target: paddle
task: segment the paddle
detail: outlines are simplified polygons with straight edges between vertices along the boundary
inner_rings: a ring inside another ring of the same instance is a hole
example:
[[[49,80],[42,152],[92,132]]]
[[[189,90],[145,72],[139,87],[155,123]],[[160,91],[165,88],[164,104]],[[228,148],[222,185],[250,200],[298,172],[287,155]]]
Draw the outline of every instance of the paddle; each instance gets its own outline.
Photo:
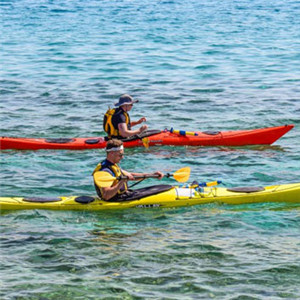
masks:
[[[147,149],[149,148],[149,138],[147,137],[143,138],[142,137],[142,142],[144,147]]]
[[[113,177],[110,173],[103,171],[99,171],[95,173],[94,178],[98,185],[102,187],[110,187],[114,180],[127,179],[127,176],[122,175],[118,177]],[[185,167],[178,170],[172,174],[169,173],[165,174],[165,177],[170,178],[168,177],[173,177],[176,181],[181,182],[185,182],[189,179],[190,173],[190,167]],[[160,176],[156,174],[146,174],[148,175],[136,176],[133,178],[137,180],[139,179],[152,178],[157,178]]]
[[[161,130],[153,129],[149,130],[142,131],[142,132],[126,138],[122,138],[123,143],[124,142],[127,142],[139,139],[140,140],[141,140],[143,144],[147,149],[149,146],[149,137],[152,136],[156,135],[162,132]]]

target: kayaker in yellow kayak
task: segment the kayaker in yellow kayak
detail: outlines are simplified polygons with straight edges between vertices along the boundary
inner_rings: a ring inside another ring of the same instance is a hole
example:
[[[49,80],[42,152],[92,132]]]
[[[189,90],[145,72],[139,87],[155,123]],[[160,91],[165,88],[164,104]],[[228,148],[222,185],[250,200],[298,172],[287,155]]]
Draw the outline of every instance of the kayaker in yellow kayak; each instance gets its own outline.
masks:
[[[117,201],[126,200],[132,192],[128,189],[127,182],[129,180],[135,180],[134,176],[141,176],[156,175],[160,179],[164,178],[164,174],[158,171],[154,173],[131,173],[120,168],[119,163],[124,156],[123,142],[120,140],[113,139],[108,141],[106,147],[106,159],[97,165],[93,173],[94,182],[96,191],[99,197],[104,200]],[[114,179],[108,183],[108,187],[105,181],[107,176],[103,176],[106,172],[109,177]],[[124,178],[119,178],[122,176]]]
[[[105,114],[103,122],[103,127],[108,136],[109,139],[120,139],[130,137],[134,135],[142,133],[148,129],[148,125],[143,125],[138,129],[132,131],[132,127],[147,121],[145,117],[140,118],[138,121],[131,121],[128,113],[132,108],[134,103],[136,103],[140,100],[134,100],[129,94],[123,94],[119,99],[118,103],[115,104],[116,108],[108,110]]]

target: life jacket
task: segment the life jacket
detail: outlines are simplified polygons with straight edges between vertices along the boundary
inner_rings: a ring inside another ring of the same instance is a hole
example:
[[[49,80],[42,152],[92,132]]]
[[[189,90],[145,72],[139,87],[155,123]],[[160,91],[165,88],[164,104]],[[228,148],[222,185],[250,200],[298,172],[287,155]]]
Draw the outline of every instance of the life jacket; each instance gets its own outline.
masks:
[[[120,139],[123,137],[121,136],[118,128],[118,124],[113,125],[113,116],[120,113],[124,114],[125,118],[126,118],[125,122],[129,130],[130,128],[130,118],[127,112],[126,112],[121,109],[109,108],[106,112],[104,116],[103,123],[103,128],[104,130],[107,134],[109,139],[115,138]]]
[[[116,164],[114,164],[110,162],[106,159],[97,165],[93,172],[93,177],[95,174],[95,173],[104,169],[108,169],[114,174],[113,176],[117,178],[118,177],[125,174],[122,173],[122,172],[121,168]],[[113,198],[116,197],[121,194],[125,193],[128,189],[128,187],[126,183],[125,182],[123,187],[121,187],[121,188]],[[101,187],[102,186],[98,186],[95,180],[95,176],[94,178],[94,183],[96,191],[99,197],[102,198]],[[118,185],[119,180],[116,179],[113,183],[112,186],[115,186],[117,183]]]

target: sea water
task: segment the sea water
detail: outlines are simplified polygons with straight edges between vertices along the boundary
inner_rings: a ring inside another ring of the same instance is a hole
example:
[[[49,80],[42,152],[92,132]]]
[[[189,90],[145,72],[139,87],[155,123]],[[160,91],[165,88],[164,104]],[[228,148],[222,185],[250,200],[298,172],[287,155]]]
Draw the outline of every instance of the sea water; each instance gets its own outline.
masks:
[[[185,130],[235,130],[292,124],[296,127],[271,146],[239,147],[155,147],[148,149],[126,149],[121,166],[128,171],[151,171],[173,172],[185,166],[191,166],[191,180],[205,181],[222,180],[225,186],[259,186],[300,182],[300,11],[299,2],[290,0],[218,1],[211,0],[129,1],[14,1],[0,1],[1,20],[0,82],[1,136],[44,137],[84,137],[103,136],[102,121],[104,112],[117,101],[121,94],[128,93],[141,101],[130,111],[132,121],[146,115],[148,126],[153,129],[171,128]],[[181,209],[142,209],[114,212],[63,212],[35,210],[1,213],[0,299],[280,299],[300,299],[300,223],[299,204],[262,204],[233,206],[212,204]],[[104,150],[74,151],[8,151],[1,151],[0,196],[27,196],[95,195],[91,173],[96,165],[105,155]],[[146,186],[158,182],[150,179],[139,185]],[[174,179],[163,179],[163,183],[175,184]]]

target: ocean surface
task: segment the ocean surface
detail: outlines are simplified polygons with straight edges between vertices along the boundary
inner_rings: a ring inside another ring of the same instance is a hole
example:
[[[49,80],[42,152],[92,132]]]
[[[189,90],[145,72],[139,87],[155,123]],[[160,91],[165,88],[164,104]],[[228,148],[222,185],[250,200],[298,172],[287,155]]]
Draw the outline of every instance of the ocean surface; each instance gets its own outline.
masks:
[[[103,136],[102,117],[108,106],[113,106],[121,94],[128,93],[141,100],[131,111],[132,121],[146,115],[150,129],[215,130],[247,129],[292,124],[296,127],[271,146],[239,147],[154,147],[150,149],[126,149],[122,167],[130,171],[155,171],[172,172],[185,166],[191,166],[191,180],[205,181],[222,180],[225,186],[259,186],[300,182],[300,1],[284,0],[263,1],[167,0],[80,1],[0,0],[0,62],[1,136],[44,137],[82,137]],[[222,299],[300,299],[300,205],[268,204],[231,206],[213,204],[177,209],[141,209],[113,212],[61,212],[36,210],[1,213],[0,262],[0,298],[5,299]],[[1,151],[0,196],[26,196],[95,195],[91,174],[95,166],[105,155],[103,150],[77,151],[7,151]],[[157,183],[152,179],[142,182],[141,187]],[[174,179],[163,179],[164,183],[175,184]]]

